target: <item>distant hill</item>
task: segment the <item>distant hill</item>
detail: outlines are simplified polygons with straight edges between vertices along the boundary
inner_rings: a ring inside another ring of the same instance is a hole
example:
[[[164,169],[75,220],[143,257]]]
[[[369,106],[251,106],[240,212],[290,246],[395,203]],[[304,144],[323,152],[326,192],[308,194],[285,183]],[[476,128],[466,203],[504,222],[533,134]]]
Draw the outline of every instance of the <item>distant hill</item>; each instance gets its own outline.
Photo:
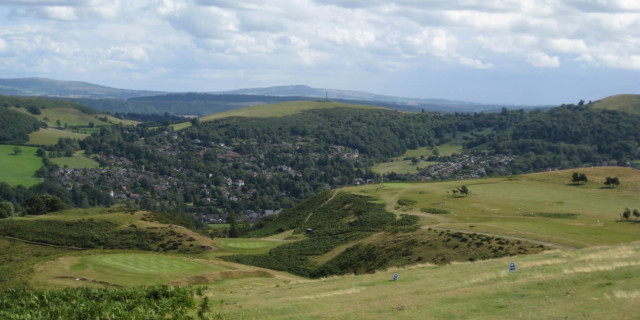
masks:
[[[381,109],[381,107],[370,106],[366,105],[357,105],[338,102],[306,101],[294,101],[272,104],[257,105],[214,114],[201,118],[201,121],[210,121],[223,118],[232,117],[250,117],[254,118],[279,117],[296,114],[306,110],[317,109],[336,108]]]
[[[510,109],[521,108],[531,108],[534,106],[518,106],[512,105],[508,106],[495,104],[482,104],[470,102],[442,99],[425,99],[401,97],[382,95],[359,91],[317,88],[313,88],[305,85],[291,85],[289,86],[278,86],[259,88],[251,88],[219,92],[227,94],[260,95],[279,96],[296,96],[311,97],[315,99],[327,99],[335,101],[348,102],[360,104],[366,104],[374,102],[378,105],[382,105],[394,109],[405,111],[419,111],[423,109],[430,111],[457,112],[478,112],[483,111],[498,110],[505,106]]]
[[[613,110],[629,113],[633,114],[640,115],[640,95],[630,94],[621,94],[607,97],[596,101],[592,103],[593,107],[598,109]]]
[[[161,94],[161,91],[143,91],[113,88],[80,81],[65,81],[42,78],[17,78],[15,79],[0,79],[0,94],[6,95],[23,96],[42,96],[53,97],[76,98],[108,98],[127,99],[132,97],[147,96]]]
[[[170,93],[159,91],[144,91],[113,88],[84,82],[55,80],[42,78],[21,78],[17,79],[0,79],[0,94],[23,96],[42,96],[72,99],[102,112],[123,113],[169,114],[203,116],[254,105],[301,100],[327,100],[355,104],[381,106],[397,110],[411,112],[427,111],[448,112],[478,112],[497,111],[504,107],[511,109],[541,108],[545,106],[529,106],[486,104],[442,99],[422,99],[382,95],[359,91],[317,88],[301,85],[279,86],[259,88],[251,88],[205,93]]]

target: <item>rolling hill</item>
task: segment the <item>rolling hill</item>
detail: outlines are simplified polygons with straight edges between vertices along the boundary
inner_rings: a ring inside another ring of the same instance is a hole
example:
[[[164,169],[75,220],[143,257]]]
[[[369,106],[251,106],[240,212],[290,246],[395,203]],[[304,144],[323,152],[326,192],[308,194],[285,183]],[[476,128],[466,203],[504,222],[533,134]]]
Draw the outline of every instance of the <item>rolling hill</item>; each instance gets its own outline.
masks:
[[[345,188],[319,196],[276,218],[265,228],[280,233],[270,238],[233,239],[207,239],[181,227],[162,223],[146,212],[127,212],[116,209],[73,210],[42,216],[0,220],[0,234],[11,237],[0,239],[0,280],[3,289],[27,285],[39,288],[83,287],[108,287],[113,296],[131,294],[121,287],[165,284],[198,285],[202,293],[194,296],[199,302],[188,307],[194,314],[205,296],[211,301],[225,301],[212,305],[208,312],[222,319],[374,318],[379,319],[487,319],[499,317],[525,319],[553,318],[614,319],[635,319],[640,267],[640,239],[637,222],[619,220],[619,213],[623,207],[637,205],[640,177],[638,170],[616,167],[580,168],[590,179],[585,185],[574,185],[569,181],[573,170],[463,181],[472,192],[464,198],[448,192],[462,181],[430,183],[391,183]],[[275,255],[274,251],[291,252],[290,247],[318,237],[312,234],[342,229],[339,225],[361,225],[370,210],[360,211],[363,205],[376,212],[381,209],[400,217],[406,213],[418,217],[417,228],[375,230],[334,248],[325,254],[307,256],[317,264],[356,253],[357,261],[396,261],[366,274],[335,276],[311,280],[286,273],[222,261],[217,257],[229,255]],[[489,260],[467,259],[441,263],[426,258],[430,252],[437,258],[449,252],[483,252],[484,248],[514,247],[520,251],[528,242],[551,250],[524,255],[517,252]],[[618,176],[623,181],[618,189],[603,188],[602,181],[606,176]],[[53,292],[35,290],[30,295],[48,294],[48,300],[57,297]],[[197,248],[187,256],[179,252],[190,248]],[[516,272],[508,270],[509,263],[516,263]],[[336,216],[340,211],[353,213],[340,218]],[[43,311],[54,306],[35,304]],[[431,208],[441,209],[438,213],[429,213]],[[421,234],[432,234],[430,238],[419,238]],[[118,237],[103,237],[116,232]],[[368,205],[360,200],[373,199]],[[86,228],[68,228],[80,224]],[[198,250],[203,245],[212,250]]]
[[[214,92],[186,93],[170,93],[158,91],[147,91],[120,89],[76,81],[64,81],[40,78],[21,78],[19,79],[0,79],[0,94],[26,96],[44,96],[74,99],[79,102],[102,112],[123,113],[149,113],[162,114],[166,112],[181,115],[196,115],[203,116],[253,105],[311,99],[315,100],[328,98],[333,101],[355,104],[381,106],[402,111],[417,112],[423,110],[443,112],[470,112],[495,111],[505,107],[512,109],[545,108],[545,106],[482,104],[478,103],[443,99],[427,99],[387,96],[360,91],[333,89],[314,88],[303,85],[280,86],[260,88],[253,88]]]
[[[77,98],[85,97],[88,98],[110,98],[127,99],[133,97],[161,94],[163,92],[157,91],[146,91],[119,89],[98,85],[86,82],[74,81],[65,81],[42,78],[16,78],[14,79],[0,79],[0,94],[6,95],[23,96],[43,96],[54,97]]]
[[[598,109],[612,110],[624,112],[632,114],[639,115],[640,113],[640,95],[630,94],[621,94],[607,97],[596,101],[592,103],[592,107]]]

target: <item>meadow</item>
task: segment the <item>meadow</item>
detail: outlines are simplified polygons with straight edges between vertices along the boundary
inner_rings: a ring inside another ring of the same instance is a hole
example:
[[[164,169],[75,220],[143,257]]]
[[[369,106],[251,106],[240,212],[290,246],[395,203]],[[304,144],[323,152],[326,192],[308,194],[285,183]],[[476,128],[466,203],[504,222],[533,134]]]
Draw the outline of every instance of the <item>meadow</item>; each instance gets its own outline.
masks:
[[[26,187],[29,187],[40,182],[40,179],[32,177],[38,169],[43,166],[42,159],[35,155],[37,148],[33,147],[17,146],[23,151],[19,154],[14,154],[15,145],[0,145],[0,182],[4,182],[12,186],[22,185]]]
[[[425,168],[431,165],[437,164],[439,162],[431,161],[427,161],[425,160],[433,154],[433,148],[427,147],[422,147],[420,148],[407,150],[403,155],[391,159],[391,161],[383,162],[377,164],[372,167],[371,170],[379,174],[388,174],[392,172],[399,174],[406,174],[417,173],[419,168]],[[440,156],[449,156],[455,153],[460,153],[462,150],[462,145],[457,145],[444,144],[436,147]],[[417,163],[415,163],[409,158],[415,158],[419,159]]]
[[[67,167],[72,169],[91,168],[97,168],[99,165],[99,163],[92,159],[82,156],[74,156],[72,157],[66,157],[50,158],[50,161],[55,164],[62,168],[63,167]]]
[[[87,138],[88,134],[81,133],[77,133],[70,130],[65,130],[53,128],[41,128],[40,130],[33,132],[29,135],[29,140],[26,144],[33,145],[53,145],[57,143],[60,138],[68,138],[80,140]]]

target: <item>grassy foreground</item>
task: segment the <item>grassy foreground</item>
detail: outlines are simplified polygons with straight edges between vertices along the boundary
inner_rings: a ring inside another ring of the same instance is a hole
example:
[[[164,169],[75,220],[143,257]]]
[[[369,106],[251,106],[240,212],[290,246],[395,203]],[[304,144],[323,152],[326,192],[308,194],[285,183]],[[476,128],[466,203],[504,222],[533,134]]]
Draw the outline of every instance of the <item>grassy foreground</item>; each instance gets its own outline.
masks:
[[[640,279],[640,243],[591,248],[572,251],[554,251],[540,254],[442,266],[423,265],[411,268],[391,270],[370,275],[337,277],[314,281],[295,281],[273,278],[216,282],[211,298],[215,301],[225,301],[221,311],[229,319],[637,319]],[[517,272],[508,273],[509,262],[517,263]],[[397,282],[391,281],[394,272],[400,276]]]

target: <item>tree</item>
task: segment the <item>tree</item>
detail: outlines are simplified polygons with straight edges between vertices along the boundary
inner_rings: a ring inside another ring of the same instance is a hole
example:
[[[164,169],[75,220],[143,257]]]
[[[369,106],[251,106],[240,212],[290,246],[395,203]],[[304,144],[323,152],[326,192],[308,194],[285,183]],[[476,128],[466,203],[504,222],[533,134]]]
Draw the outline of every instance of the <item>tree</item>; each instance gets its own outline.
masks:
[[[23,213],[31,215],[42,215],[47,213],[52,212],[63,210],[68,208],[66,204],[58,197],[47,194],[37,194],[26,199],[23,208]]]
[[[622,217],[627,220],[630,218],[631,212],[629,208],[625,208],[625,209],[622,214]]]
[[[587,174],[575,172],[572,175],[572,182],[574,182],[576,184],[584,183],[588,182],[588,179],[586,175]]]
[[[0,202],[0,219],[5,218],[12,216],[13,212],[13,205],[9,202],[5,201],[1,201],[3,202]]]
[[[619,178],[615,177],[606,177],[606,181],[603,183],[611,188],[616,188],[620,183]]]
[[[636,220],[640,217],[640,211],[638,209],[634,209],[632,213]]]
[[[20,147],[16,146],[13,148],[14,154],[15,155],[20,155],[22,153],[22,149]]]
[[[458,189],[460,193],[461,194],[467,196],[470,192],[470,191],[466,185],[462,185],[462,186],[458,188]]]

